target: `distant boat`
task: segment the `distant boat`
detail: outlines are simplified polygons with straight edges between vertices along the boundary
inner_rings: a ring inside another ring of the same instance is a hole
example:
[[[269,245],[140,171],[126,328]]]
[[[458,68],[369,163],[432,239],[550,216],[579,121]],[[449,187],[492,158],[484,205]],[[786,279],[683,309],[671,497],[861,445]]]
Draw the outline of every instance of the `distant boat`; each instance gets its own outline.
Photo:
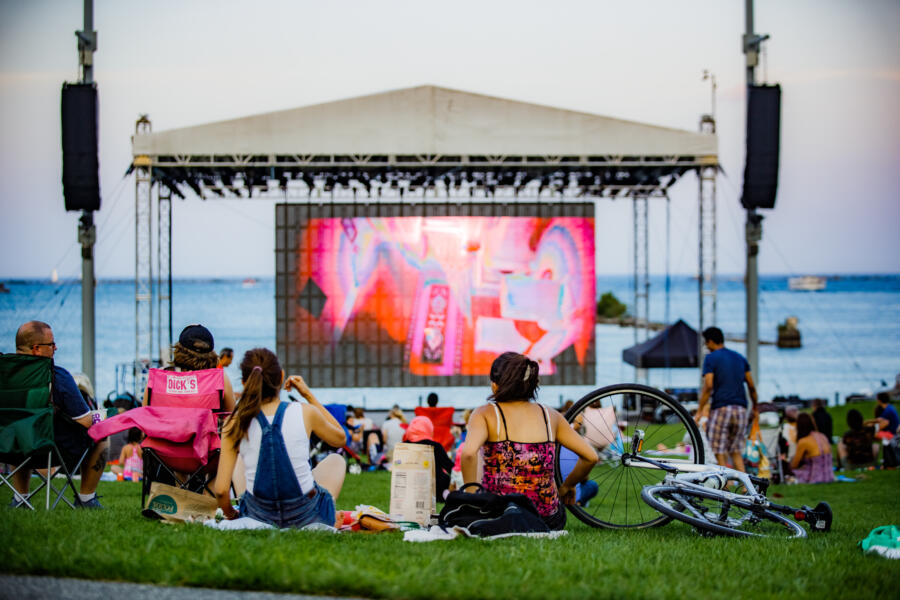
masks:
[[[53,269],[51,273],[51,283],[58,283],[59,279],[57,269]]]
[[[824,277],[807,275],[809,276],[792,277],[788,279],[789,289],[793,291],[817,291],[824,290],[826,286],[826,278]]]
[[[253,287],[258,283],[256,279],[251,277],[247,277],[249,278],[245,278],[242,282],[242,287],[245,288],[249,288]]]

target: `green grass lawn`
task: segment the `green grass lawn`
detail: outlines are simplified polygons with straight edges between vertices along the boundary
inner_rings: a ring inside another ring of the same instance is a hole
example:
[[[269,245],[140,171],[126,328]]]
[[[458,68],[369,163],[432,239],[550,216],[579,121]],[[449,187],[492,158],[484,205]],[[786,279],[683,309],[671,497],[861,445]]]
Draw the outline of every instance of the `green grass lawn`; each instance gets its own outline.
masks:
[[[404,542],[400,533],[336,535],[310,532],[220,532],[197,525],[168,525],[144,519],[139,513],[140,488],[138,483],[100,483],[105,511],[36,511],[6,509],[11,493],[0,494],[0,572],[189,586],[368,597],[417,598],[810,598],[896,598],[900,562],[863,554],[856,544],[875,526],[899,523],[900,471],[849,472],[849,476],[865,476],[857,482],[820,485],[773,486],[778,502],[794,505],[830,501],[836,515],[832,533],[796,540],[702,538],[680,522],[649,530],[623,531],[591,529],[569,515],[569,535],[557,540],[508,539],[489,542],[467,539],[419,544]],[[349,475],[337,507],[351,510],[358,502],[389,508],[389,473],[381,472]]]

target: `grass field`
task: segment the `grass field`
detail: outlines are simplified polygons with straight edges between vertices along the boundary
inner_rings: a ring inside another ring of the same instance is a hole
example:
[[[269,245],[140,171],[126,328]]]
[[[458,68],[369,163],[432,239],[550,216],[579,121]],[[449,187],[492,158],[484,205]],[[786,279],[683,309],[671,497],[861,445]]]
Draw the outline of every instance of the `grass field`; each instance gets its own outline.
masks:
[[[400,533],[338,535],[309,532],[219,532],[196,525],[164,525],[139,515],[140,487],[137,483],[100,483],[103,511],[31,511],[7,509],[10,492],[0,492],[0,572],[204,587],[383,598],[811,598],[896,598],[900,573],[900,562],[862,554],[856,544],[875,526],[900,523],[900,471],[853,471],[856,482],[819,485],[772,486],[777,502],[797,506],[827,500],[835,511],[833,532],[797,540],[703,538],[681,522],[646,530],[624,531],[591,529],[569,515],[568,535],[557,540],[508,539],[489,542],[469,539],[419,544],[404,542]],[[389,472],[349,475],[337,506],[346,510],[362,503],[389,508]],[[843,416],[835,413],[835,433],[843,431]],[[867,417],[870,407],[860,408]]]
[[[489,542],[467,539],[419,544],[403,542],[401,534],[333,534],[297,532],[220,532],[193,525],[166,525],[145,519],[139,515],[139,483],[102,483],[100,490],[107,510],[74,512],[68,509],[53,512],[0,509],[0,569],[5,573],[47,575],[174,585],[372,597],[421,598],[663,598],[686,597],[717,598],[882,598],[895,597],[900,563],[864,554],[855,545],[875,526],[897,522],[900,471],[866,471],[864,481],[813,486],[775,486],[772,491],[783,496],[779,501],[794,505],[828,499],[836,512],[833,532],[798,540],[702,538],[680,522],[649,530],[621,531],[592,529],[569,517],[569,535],[558,540],[507,539]],[[389,475],[383,472],[349,476],[338,507],[351,508],[358,502],[387,508]],[[0,499],[5,507],[10,497],[8,491]]]

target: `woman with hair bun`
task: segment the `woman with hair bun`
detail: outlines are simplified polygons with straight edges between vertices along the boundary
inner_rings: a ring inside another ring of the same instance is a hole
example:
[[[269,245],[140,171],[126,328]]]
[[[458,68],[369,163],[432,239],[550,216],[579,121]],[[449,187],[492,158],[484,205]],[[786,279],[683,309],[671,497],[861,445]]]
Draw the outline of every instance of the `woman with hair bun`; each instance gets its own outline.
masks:
[[[490,370],[491,391],[488,404],[477,408],[469,418],[466,441],[462,449],[461,463],[463,478],[466,483],[476,482],[479,451],[483,449],[484,472],[481,484],[489,491],[500,494],[521,493],[530,498],[543,520],[551,530],[563,529],[566,521],[564,504],[575,503],[575,486],[587,477],[598,459],[595,451],[556,410],[534,402],[539,384],[538,364],[520,353],[506,352],[495,359]],[[578,461],[558,490],[554,478],[556,442],[578,455]]]
[[[243,391],[236,409],[225,425],[215,489],[218,503],[227,519],[242,518],[239,527],[257,527],[262,524],[283,528],[298,528],[315,523],[336,526],[335,502],[343,484],[346,466],[343,458],[336,454],[330,455],[313,469],[309,460],[309,438],[313,433],[331,446],[340,447],[346,443],[345,433],[342,427],[314,396],[301,376],[293,375],[284,380],[284,373],[275,354],[265,348],[255,348],[245,354],[241,364]],[[232,475],[238,454],[244,463],[247,488],[241,499],[239,512],[232,507],[229,494]],[[281,402],[279,396],[282,386],[287,390],[295,389],[307,403]]]

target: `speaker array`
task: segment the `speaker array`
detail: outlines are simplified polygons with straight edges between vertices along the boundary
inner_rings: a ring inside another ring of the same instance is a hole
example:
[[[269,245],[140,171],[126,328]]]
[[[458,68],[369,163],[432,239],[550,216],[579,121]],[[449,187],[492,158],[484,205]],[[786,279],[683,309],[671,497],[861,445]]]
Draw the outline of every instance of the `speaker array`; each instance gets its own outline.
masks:
[[[63,161],[62,162],[62,178],[66,211],[99,210],[100,204],[98,149],[97,89],[95,84],[81,84],[65,83],[62,88],[61,107]]]

